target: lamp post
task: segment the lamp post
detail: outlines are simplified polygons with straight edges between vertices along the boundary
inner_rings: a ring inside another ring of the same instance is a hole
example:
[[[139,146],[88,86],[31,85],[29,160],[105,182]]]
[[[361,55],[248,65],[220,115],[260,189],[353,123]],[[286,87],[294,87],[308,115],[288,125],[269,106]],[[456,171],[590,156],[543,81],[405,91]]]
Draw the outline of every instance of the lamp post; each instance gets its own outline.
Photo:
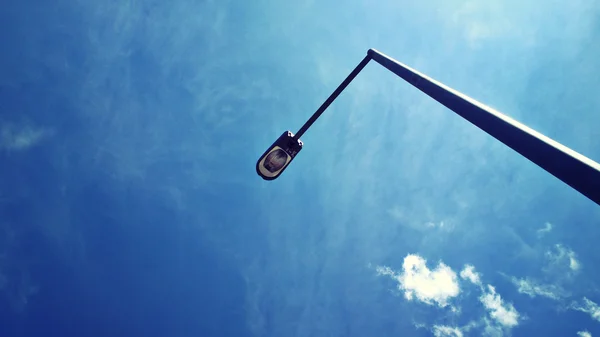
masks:
[[[259,159],[256,165],[257,173],[265,180],[275,180],[287,167],[302,148],[303,144],[300,138],[367,64],[371,59],[375,61],[468,121],[511,148],[590,199],[600,206],[600,164],[551,139],[519,122],[409,67],[374,49],[369,49],[366,56],[306,122],[295,135],[289,131],[284,132]]]

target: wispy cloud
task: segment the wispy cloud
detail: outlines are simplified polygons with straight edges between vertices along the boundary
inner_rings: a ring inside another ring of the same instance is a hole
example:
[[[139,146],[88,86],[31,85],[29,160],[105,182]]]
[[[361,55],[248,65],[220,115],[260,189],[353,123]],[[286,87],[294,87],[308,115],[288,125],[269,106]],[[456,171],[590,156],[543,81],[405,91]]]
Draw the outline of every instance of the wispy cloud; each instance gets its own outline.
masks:
[[[428,222],[423,225],[427,228],[438,228],[440,229],[449,228],[447,223],[443,221],[439,221],[441,222]]]
[[[435,337],[462,337],[463,335],[462,331],[459,328],[455,327],[446,326],[440,325],[434,325],[432,329],[432,331]]]
[[[20,151],[25,150],[34,146],[41,142],[44,139],[51,135],[50,131],[43,128],[39,128],[29,125],[24,125],[18,126],[11,123],[7,123],[0,126],[0,149],[3,149],[11,151]]]
[[[472,1],[466,1],[453,14],[452,19],[454,23],[462,28],[464,36],[472,47],[477,47],[480,42],[487,40],[521,36],[518,39],[530,43],[534,42],[534,32],[529,25],[514,24],[519,20],[513,15],[507,15],[510,9],[499,3]]]
[[[415,298],[418,300],[431,305],[435,304],[441,307],[447,306],[450,299],[457,296],[460,292],[457,275],[450,267],[441,262],[432,270],[428,269],[426,260],[418,255],[411,254],[405,257],[403,264],[403,269],[401,273],[394,272],[391,268],[383,266],[377,267],[377,272],[381,275],[386,275],[391,277],[398,281],[398,288],[404,291],[406,299],[411,300]]]
[[[563,291],[560,287],[553,285],[549,285],[539,284],[535,281],[528,278],[521,279],[514,277],[510,277],[510,281],[516,286],[519,293],[525,294],[533,298],[539,296],[546,297],[555,300],[559,300],[562,296]]]
[[[490,285],[487,286],[487,291],[480,297],[480,301],[489,312],[490,317],[496,321],[504,327],[510,328],[518,325],[519,314],[516,310],[513,305],[509,303],[505,304],[500,295],[496,293],[496,291],[494,287]]]
[[[405,209],[397,205],[390,208],[386,211],[389,216],[395,221],[400,223],[404,226],[406,226],[419,231],[436,230],[449,232],[453,230],[454,228],[453,224],[449,221],[444,220],[438,221],[416,221],[415,216]],[[433,214],[427,214],[426,218],[434,218]]]
[[[537,230],[537,232],[538,236],[542,236],[548,233],[552,230],[553,226],[551,223],[547,222],[546,222],[544,227]]]
[[[580,337],[592,337],[592,334],[586,330],[582,331],[577,332],[577,335]]]
[[[571,249],[561,244],[556,244],[554,247],[546,252],[546,258],[550,261],[551,267],[558,268],[564,267],[572,272],[576,272],[580,270],[581,266],[580,262],[577,259],[575,252]]]
[[[599,322],[600,322],[600,306],[586,297],[583,298],[583,303],[578,303],[576,302],[571,305],[571,309],[572,309],[584,312],[588,314],[595,320]]]
[[[466,265],[460,273],[460,277],[464,279],[468,280],[474,284],[479,285],[481,285],[480,275],[475,270],[474,266],[470,265]]]

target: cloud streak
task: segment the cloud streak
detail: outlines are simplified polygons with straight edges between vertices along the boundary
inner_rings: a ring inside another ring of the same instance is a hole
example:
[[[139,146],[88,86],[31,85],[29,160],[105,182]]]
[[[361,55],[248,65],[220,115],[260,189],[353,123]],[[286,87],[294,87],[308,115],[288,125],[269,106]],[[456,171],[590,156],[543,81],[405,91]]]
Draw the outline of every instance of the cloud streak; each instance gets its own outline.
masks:
[[[459,328],[455,327],[446,326],[440,325],[434,325],[432,329],[432,331],[435,337],[463,337],[463,333],[462,332]]]
[[[517,292],[527,295],[532,298],[540,296],[552,299],[557,300],[561,299],[562,290],[558,287],[554,285],[549,285],[537,284],[534,280],[527,278],[521,279],[514,277],[510,277],[510,281],[517,287]]]
[[[518,325],[519,316],[520,316],[512,304],[505,304],[504,302],[493,286],[489,285],[487,287],[487,291],[480,297],[480,301],[489,312],[490,317],[496,321],[504,327],[511,328]]]
[[[25,125],[19,126],[9,123],[0,126],[0,149],[11,151],[23,151],[35,146],[45,139],[52,135],[52,131],[42,128],[37,128],[30,125]]]
[[[553,229],[553,225],[551,223],[547,222],[546,222],[543,228],[538,229],[537,232],[538,236],[540,236],[540,237],[548,233]]]
[[[474,266],[470,265],[466,265],[462,271],[460,273],[460,277],[464,279],[468,280],[472,283],[477,285],[481,285],[480,275],[475,270]]]
[[[571,249],[561,244],[556,244],[552,249],[547,251],[546,254],[547,259],[550,261],[552,267],[559,268],[564,268],[570,270],[570,272],[574,273],[579,271],[581,267],[581,264],[577,258],[575,252]]]
[[[590,300],[586,297],[583,298],[583,303],[578,303],[576,302],[571,305],[571,309],[572,309],[583,312],[588,314],[595,320],[599,322],[600,322],[600,306],[596,303]]]
[[[503,328],[508,329],[515,327],[519,324],[520,315],[511,303],[505,303],[501,297],[496,291],[495,287],[491,285],[484,286],[481,280],[481,275],[476,271],[474,266],[467,264],[460,273],[460,277],[465,280],[467,280],[471,283],[478,286],[482,293],[479,299],[491,319],[497,323],[497,325],[492,323],[485,319],[484,319],[486,328],[484,329],[491,331],[497,331]]]

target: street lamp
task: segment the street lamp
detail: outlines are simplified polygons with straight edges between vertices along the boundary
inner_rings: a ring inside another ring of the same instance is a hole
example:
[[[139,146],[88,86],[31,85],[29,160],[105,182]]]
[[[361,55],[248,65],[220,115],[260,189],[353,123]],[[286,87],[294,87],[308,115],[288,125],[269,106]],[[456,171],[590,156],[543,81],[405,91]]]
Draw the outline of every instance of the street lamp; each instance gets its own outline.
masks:
[[[551,139],[519,122],[409,67],[374,49],[369,49],[367,55],[306,122],[295,135],[289,131],[284,132],[259,159],[256,165],[257,172],[263,179],[270,180],[277,179],[302,148],[303,144],[300,138],[366,65],[372,59],[443,105],[514,150],[595,202],[600,206],[600,164]]]

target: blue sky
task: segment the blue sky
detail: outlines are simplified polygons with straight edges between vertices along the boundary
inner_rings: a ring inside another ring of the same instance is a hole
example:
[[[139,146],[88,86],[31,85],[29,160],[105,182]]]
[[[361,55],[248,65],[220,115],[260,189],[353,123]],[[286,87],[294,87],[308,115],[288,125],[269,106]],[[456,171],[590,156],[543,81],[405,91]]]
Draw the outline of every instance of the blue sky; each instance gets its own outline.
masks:
[[[269,183],[256,176],[255,165],[259,155],[286,129],[295,132],[372,47],[496,109],[595,160],[600,162],[600,96],[595,95],[600,84],[600,5],[592,1],[432,1],[424,2],[310,1],[132,1],[110,2],[28,0],[0,5],[0,40],[4,46],[0,61],[0,336],[129,336],[600,336],[600,292],[598,281],[600,207],[379,66],[371,62],[303,138],[304,149],[280,178]]]

